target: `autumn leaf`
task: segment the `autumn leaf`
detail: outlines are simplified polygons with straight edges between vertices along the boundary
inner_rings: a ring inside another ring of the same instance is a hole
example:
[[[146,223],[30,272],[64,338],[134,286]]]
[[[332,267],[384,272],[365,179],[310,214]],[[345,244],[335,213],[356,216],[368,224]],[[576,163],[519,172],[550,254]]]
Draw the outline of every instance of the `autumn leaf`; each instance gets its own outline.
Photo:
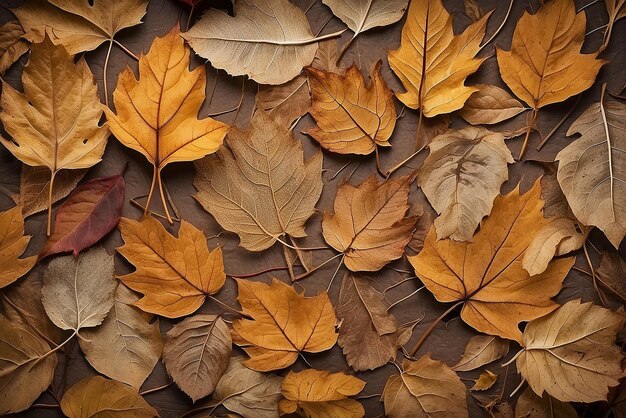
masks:
[[[600,69],[605,61],[596,59],[598,52],[583,54],[579,53],[585,38],[586,22],[585,13],[576,13],[576,5],[569,0],[556,0],[548,2],[535,14],[524,13],[518,22],[514,32],[510,51],[505,51],[497,47],[497,59],[502,78],[515,95],[533,109],[528,129],[520,153],[520,160],[524,154],[530,134],[534,126],[539,108],[555,103],[559,103],[587,89],[593,84]]]
[[[408,257],[418,277],[440,302],[455,302],[462,306],[461,318],[469,325],[481,332],[521,342],[522,336],[518,327],[520,322],[533,320],[551,312],[558,306],[550,299],[560,291],[564,279],[574,262],[574,258],[555,259],[542,274],[531,276],[522,268],[522,258],[535,233],[548,222],[542,215],[541,184],[537,181],[531,190],[521,195],[518,187],[506,195],[496,197],[491,215],[483,221],[472,242],[455,242],[449,239],[437,241],[435,230],[431,228],[422,251],[417,255]]]
[[[73,191],[68,198],[58,209],[55,216],[54,232],[48,240],[39,257],[40,259],[51,255],[70,251],[76,256],[83,250],[95,244],[115,228],[119,221],[124,201],[125,183],[123,174],[93,179],[84,183]]]
[[[473,234],[483,217],[490,214],[495,197],[499,194],[501,185],[508,179],[508,164],[513,163],[513,158],[504,141],[503,135],[480,127],[466,127],[459,130],[450,130],[432,140],[428,146],[430,151],[419,172],[418,184],[439,216],[434,222],[438,239],[450,238],[457,241],[472,241]]]
[[[244,313],[253,319],[238,319],[233,322],[233,341],[242,348],[251,357],[243,363],[252,370],[265,371],[282,369],[294,363],[301,352],[318,353],[329,349],[338,341],[335,329],[336,317],[326,291],[314,297],[307,297],[298,293],[290,286],[273,278],[271,285],[236,278],[238,289],[238,299]]]
[[[410,178],[403,177],[379,183],[373,175],[356,187],[346,183],[339,187],[334,201],[334,213],[325,212],[322,221],[323,236],[328,244],[344,254],[343,259],[346,267],[352,271],[378,271],[390,261],[400,258],[404,252],[404,248],[411,238],[416,217],[405,217],[406,213],[409,208],[408,199]]]
[[[519,397],[515,407],[515,418],[577,418],[579,416],[574,407],[567,403],[561,402],[545,394],[541,397],[535,394],[529,386]]]
[[[198,119],[198,113],[205,98],[206,76],[204,66],[200,66],[189,72],[190,55],[189,48],[184,44],[177,25],[163,38],[156,38],[147,54],[140,57],[139,64],[139,80],[135,78],[133,71],[128,67],[120,74],[114,95],[115,113],[108,108],[103,107],[113,133],[122,144],[144,155],[154,168],[152,183],[146,205],[147,212],[155,186],[158,185],[164,210],[169,222],[172,223],[162,189],[161,171],[170,163],[196,160],[214,152],[219,148],[228,129],[227,125],[210,118]]]
[[[52,194],[54,179],[59,170],[88,168],[99,162],[104,151],[109,133],[108,126],[98,126],[102,113],[99,98],[93,76],[84,58],[79,59],[75,64],[73,57],[60,46],[54,46],[47,37],[41,44],[32,44],[32,52],[22,74],[23,94],[3,81],[2,88],[0,119],[12,140],[0,137],[0,141],[10,152],[27,165],[46,167],[52,175],[48,195],[48,222],[47,235],[51,234],[50,221],[52,209]]]
[[[234,16],[230,16],[227,12],[216,9],[209,9],[197,23],[189,30],[182,35],[198,55],[210,61],[214,67],[225,70],[233,76],[246,75],[258,83],[275,85],[285,83],[298,75],[304,66],[311,64],[318,47],[317,42],[330,37],[337,37],[341,32],[315,37],[311,31],[308,21],[303,11],[286,0],[237,0],[234,5]]]
[[[467,344],[461,359],[452,369],[456,371],[471,371],[497,360],[507,355],[509,348],[509,342],[498,337],[483,335],[476,335],[471,338]]]
[[[626,304],[626,262],[616,253],[605,252],[602,256],[600,266],[596,271],[598,282],[617,296]]]
[[[256,106],[265,111],[282,127],[288,129],[292,128],[295,121],[308,112],[310,105],[309,85],[306,74],[300,74],[291,80],[279,85],[260,85],[256,100]]]
[[[285,398],[280,401],[279,410],[281,414],[290,414],[294,413],[300,416],[311,418],[335,417],[340,418],[359,418],[365,416],[365,411],[363,407],[358,401],[348,398],[361,392],[365,386],[365,382],[353,376],[347,375],[341,372],[333,373],[323,370],[308,369],[300,372],[289,372],[282,382],[282,393]]]
[[[145,401],[132,387],[113,380],[106,379],[100,376],[92,376],[80,381],[66,391],[60,403],[61,409],[68,418],[79,418],[123,416],[130,418],[151,418],[159,416],[158,412]]]
[[[607,309],[594,305],[590,302],[583,303],[579,300],[572,300],[548,315],[530,322],[524,330],[523,349],[517,357],[516,364],[518,371],[527,381],[535,393],[541,395],[545,392],[562,402],[592,402],[606,400],[609,388],[618,384],[623,375],[621,364],[624,356],[615,344],[616,333],[623,329],[626,318],[623,312],[614,313]]]
[[[177,238],[168,233],[161,223],[152,217],[148,216],[137,222],[126,218],[121,219],[119,225],[124,245],[116,250],[137,268],[134,272],[117,277],[132,290],[142,293],[143,297],[134,304],[144,311],[171,318],[175,318],[191,314],[203,304],[207,297],[218,292],[226,281],[221,246],[209,252],[204,233],[186,221],[182,221]]]
[[[113,379],[132,386],[138,390],[153,370],[161,356],[163,345],[159,328],[159,320],[151,323],[152,315],[147,314],[132,306],[138,298],[135,294],[123,285],[119,284],[116,291],[114,305],[100,326],[82,331],[82,337],[79,341],[80,347],[88,362],[99,372]]]
[[[445,8],[441,0],[411,2],[402,32],[401,43],[399,49],[388,52],[389,65],[402,82],[406,92],[396,94],[399,100],[411,109],[418,109],[425,117],[432,117],[442,114],[446,114],[462,108],[465,102],[478,88],[465,86],[465,79],[479,68],[485,58],[474,58],[480,49],[480,45],[490,13],[468,27],[462,34],[454,35],[451,15]]]
[[[14,282],[29,271],[35,265],[37,258],[36,256],[21,258],[27,247],[30,240],[30,236],[24,236],[24,221],[22,217],[22,209],[19,205],[15,207],[0,213],[0,269],[2,273],[0,277],[0,288],[3,288]]]
[[[490,389],[496,382],[499,376],[488,370],[481,373],[478,379],[474,381],[474,385],[469,390],[476,391],[484,391]]]
[[[389,377],[383,390],[382,397],[386,416],[390,418],[418,417],[431,418],[459,418],[468,417],[466,388],[454,371],[442,362],[431,359],[429,353],[416,361],[404,361],[400,376],[395,374]]]
[[[340,321],[338,343],[342,349],[348,363],[355,371],[363,371],[380,367],[396,357],[397,346],[397,327],[395,318],[387,312],[389,305],[385,300],[383,294],[376,290],[369,279],[351,274],[346,274],[341,287],[337,309],[337,316]]]
[[[29,50],[29,44],[21,38],[24,33],[24,30],[17,20],[11,20],[0,26],[0,75],[4,74],[21,56]]]
[[[600,51],[604,51],[608,46],[615,23],[622,18],[626,17],[626,0],[605,0],[605,5],[607,13],[609,17],[608,24],[606,29],[604,33],[604,37],[603,42],[600,48]]]
[[[199,314],[185,319],[176,325],[167,333],[163,353],[163,362],[168,372],[177,384],[194,402],[201,398],[206,397],[214,391],[218,382],[229,366],[229,362],[232,350],[232,343],[229,328],[220,316]]]
[[[477,85],[478,90],[471,94],[458,114],[471,125],[492,124],[496,124],[509,119],[523,112],[528,109],[524,105],[513,97],[505,90],[493,85]]]
[[[287,129],[280,126],[264,111],[257,109],[246,131],[234,127],[228,134],[225,147],[212,156],[195,162],[196,172],[194,185],[199,192],[194,196],[206,210],[211,213],[222,227],[239,235],[241,246],[251,251],[261,251],[271,247],[277,240],[284,244],[285,235],[292,237],[306,237],[305,223],[315,210],[315,205],[321,194],[323,184],[321,178],[323,155],[319,152],[305,162],[301,142],[295,140]]]

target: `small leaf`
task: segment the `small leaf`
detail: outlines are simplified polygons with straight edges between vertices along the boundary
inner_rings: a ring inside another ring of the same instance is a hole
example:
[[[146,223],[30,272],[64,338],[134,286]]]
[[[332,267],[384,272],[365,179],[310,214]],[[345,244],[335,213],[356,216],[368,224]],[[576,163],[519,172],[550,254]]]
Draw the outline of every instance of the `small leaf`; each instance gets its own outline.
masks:
[[[545,393],[542,398],[535,394],[529,386],[519,397],[515,407],[515,418],[578,418],[578,414],[572,405],[554,399]]]
[[[480,374],[479,379],[475,380],[474,385],[469,390],[476,391],[482,391],[490,389],[495,383],[497,381],[498,375],[493,373],[487,370]]]
[[[0,75],[4,74],[21,56],[29,50],[29,44],[21,38],[24,33],[24,30],[17,20],[11,20],[0,26]]]
[[[464,354],[458,363],[452,369],[456,371],[471,371],[506,356],[509,350],[509,342],[498,337],[483,335],[476,335],[471,338],[465,348]]]
[[[279,85],[260,85],[258,93],[256,97],[256,106],[271,115],[275,122],[285,129],[290,129],[293,123],[308,112],[310,105],[310,98],[308,81],[305,74],[300,74],[291,80]]]
[[[520,102],[513,97],[505,90],[493,85],[477,85],[478,90],[473,93],[465,103],[463,107],[458,114],[469,123],[473,125],[490,124],[495,124],[509,119],[525,111],[526,107]]]
[[[0,213],[0,270],[2,273],[0,276],[0,288],[3,288],[12,283],[32,269],[36,262],[36,256],[21,258],[27,247],[30,240],[30,236],[24,236],[24,221],[22,217],[22,209],[19,205],[15,207]]]
[[[597,278],[599,282],[617,296],[626,304],[626,264],[622,258],[616,253],[605,252],[602,256],[600,266],[597,271]]]

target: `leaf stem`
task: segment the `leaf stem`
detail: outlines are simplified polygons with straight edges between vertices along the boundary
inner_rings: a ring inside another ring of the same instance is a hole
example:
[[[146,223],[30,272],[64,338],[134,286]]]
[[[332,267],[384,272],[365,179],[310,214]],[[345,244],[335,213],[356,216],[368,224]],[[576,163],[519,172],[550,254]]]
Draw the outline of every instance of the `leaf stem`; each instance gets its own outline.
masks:
[[[344,253],[334,273],[333,274],[329,283],[326,290],[327,294],[329,292],[331,288],[335,278],[340,268],[343,264],[345,258],[345,254]]]
[[[164,193],[162,180],[161,173],[161,169],[157,169],[157,181],[159,188],[159,190],[163,207],[165,212],[165,215],[169,224],[173,224],[174,223],[169,213],[168,205],[167,204],[165,193]]]
[[[108,79],[107,75],[108,71],[108,65],[113,43],[113,39],[109,39],[109,44],[104,63],[103,70],[103,83],[105,99],[105,104],[108,108],[109,107],[108,84]]]
[[[132,58],[137,61],[139,60],[139,57],[136,55],[117,40],[113,39],[112,41],[121,49],[126,53]]]
[[[281,266],[274,266],[276,267],[271,267],[263,270],[251,273],[241,274],[231,274],[227,273],[226,275],[228,276],[240,278],[246,278],[258,276],[262,274],[263,274],[274,271],[285,270],[287,269],[287,267]]]
[[[154,190],[156,184],[157,178],[157,168],[155,164],[153,167],[154,168],[153,173],[151,186],[148,195],[146,203],[144,210],[144,216],[146,216],[149,211],[149,209]]]
[[[526,151],[529,140],[530,135],[532,131],[537,118],[538,110],[535,106],[533,109],[531,114],[529,123],[523,143],[518,157],[518,161],[522,159]]]
[[[449,308],[444,312],[437,318],[433,322],[429,327],[422,335],[410,353],[413,357],[430,334],[431,334],[438,324],[440,322],[449,314],[455,309],[460,306],[466,301],[462,300],[456,303]]]
[[[57,171],[53,170],[51,172],[51,176],[49,185],[48,196],[48,209],[47,224],[47,228],[46,233],[48,237],[51,235],[51,230],[52,210],[53,188],[54,179],[55,179],[56,172]]]
[[[278,242],[285,246],[294,250],[300,249],[301,250],[305,251],[322,250],[326,250],[330,248],[324,246],[316,247],[295,247],[290,244],[289,244],[278,237],[274,237],[276,240]]]
[[[604,307],[606,307],[607,303],[606,299],[604,295],[598,287],[596,273],[592,263],[587,249],[586,242],[583,245],[583,250],[585,257],[587,263],[590,269],[592,279],[592,283],[595,291]]]
[[[537,147],[537,151],[540,151],[547,142],[556,132],[563,124],[576,108],[583,94],[579,94],[575,103],[551,131],[547,135],[541,142]]]
[[[296,281],[304,278],[311,274],[317,270],[331,261],[341,256],[343,256],[343,253],[339,253],[328,259],[323,262],[317,266],[306,272],[300,275],[295,278]]]
[[[208,298],[217,303],[226,309],[231,312],[239,315],[246,318],[251,319],[252,317],[239,310],[228,305],[211,295],[207,295]]]
[[[499,27],[485,43],[479,47],[479,52],[495,38],[500,32],[501,31],[508,20],[514,1],[515,0],[510,0],[508,9],[504,18]]]
[[[38,364],[46,358],[52,354],[59,350],[63,347],[70,341],[78,334],[78,330],[74,330],[72,334],[64,341],[63,342],[52,349],[35,360],[34,361],[33,365],[31,366],[31,370]],[[5,375],[2,373],[0,373],[0,377],[2,377]]]
[[[424,286],[422,286],[414,291],[408,295],[393,303],[388,307],[386,311],[389,312],[392,308],[408,299],[414,295],[415,295],[420,291],[426,287]]]
[[[385,177],[387,178],[394,172],[403,166],[422,151],[429,144],[425,143],[425,144],[408,157],[399,163],[394,166],[394,167],[387,171]],[[417,131],[416,135],[417,143],[419,143],[419,136],[421,132],[422,121],[423,117],[423,111],[420,110],[418,124]]]
[[[344,54],[352,43],[356,37],[356,34],[346,42],[339,53],[336,61],[336,65],[338,65],[340,62]]]
[[[170,382],[164,385],[150,389],[145,390],[139,393],[140,396],[143,396],[160,391],[169,387],[173,385],[174,383],[175,382],[171,381]]]

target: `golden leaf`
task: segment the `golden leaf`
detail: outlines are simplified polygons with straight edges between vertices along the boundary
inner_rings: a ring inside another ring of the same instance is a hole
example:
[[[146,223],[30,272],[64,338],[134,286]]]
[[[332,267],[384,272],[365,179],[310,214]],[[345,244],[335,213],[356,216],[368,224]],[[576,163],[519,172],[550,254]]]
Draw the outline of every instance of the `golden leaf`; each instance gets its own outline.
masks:
[[[348,398],[361,392],[365,386],[365,382],[353,376],[347,375],[341,372],[333,373],[326,371],[310,369],[299,372],[289,372],[282,382],[282,393],[285,398],[279,402],[279,410],[281,414],[295,414],[309,418],[323,418],[327,417],[346,418],[359,418],[365,416],[365,410],[358,401]]]
[[[37,257],[33,256],[25,258],[20,258],[26,249],[30,240],[30,236],[24,236],[24,221],[22,217],[22,209],[19,205],[15,207],[0,213],[0,270],[2,273],[0,276],[0,288],[7,286],[28,272],[36,263]]]
[[[244,364],[253,370],[264,371],[282,369],[294,363],[301,352],[318,353],[329,349],[338,341],[335,330],[336,316],[326,292],[310,298],[298,293],[290,286],[273,278],[271,285],[236,278],[238,287],[238,300],[245,314],[253,319],[238,319],[233,322],[233,341],[242,347],[250,357]]]
[[[201,306],[207,297],[219,291],[225,282],[225,277],[221,246],[209,253],[205,235],[190,223],[182,220],[177,238],[168,233],[161,223],[149,215],[138,222],[127,218],[121,218],[119,225],[124,245],[116,250],[137,268],[134,272],[118,277],[127,287],[144,295],[135,305],[144,311],[171,318],[175,318],[191,314]]]
[[[161,173],[164,167],[173,162],[192,161],[214,152],[219,148],[228,129],[227,125],[210,118],[198,119],[197,116],[205,96],[206,77],[204,66],[200,66],[189,72],[189,48],[184,44],[177,25],[163,38],[156,38],[147,54],[140,57],[139,64],[139,80],[136,79],[131,69],[127,67],[119,76],[114,98],[116,113],[107,108],[103,107],[113,133],[122,144],[144,155],[154,167],[153,178],[146,206],[147,212],[155,185],[158,184],[164,209],[169,222],[172,223],[162,190]]]
[[[488,370],[481,373],[478,379],[474,381],[474,385],[469,390],[476,391],[484,391],[490,389],[494,385],[498,378],[498,375]]]
[[[13,20],[7,22],[0,27],[0,76],[13,65],[22,55],[28,51],[29,47],[28,43],[22,39],[24,31],[18,21]]]
[[[422,251],[417,255],[408,258],[420,279],[440,302],[456,302],[463,305],[460,318],[480,332],[522,342],[522,336],[518,327],[520,322],[533,320],[551,312],[558,307],[550,298],[559,292],[563,281],[574,262],[574,258],[554,259],[543,274],[531,276],[521,267],[525,252],[534,236],[547,222],[542,213],[543,202],[540,197],[541,188],[538,180],[531,190],[522,195],[518,187],[506,195],[496,197],[491,215],[483,221],[472,242],[455,242],[449,239],[437,241],[435,230],[431,228]]]

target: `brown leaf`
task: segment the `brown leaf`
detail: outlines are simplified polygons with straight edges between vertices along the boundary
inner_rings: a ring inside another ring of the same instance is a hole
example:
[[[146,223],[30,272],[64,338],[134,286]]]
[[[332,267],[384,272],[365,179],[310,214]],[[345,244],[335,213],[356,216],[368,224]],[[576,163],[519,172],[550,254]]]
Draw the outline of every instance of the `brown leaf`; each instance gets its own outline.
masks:
[[[546,394],[542,397],[536,395],[529,386],[521,395],[518,399],[515,409],[515,418],[578,418],[577,412],[571,405],[557,400]]]
[[[309,85],[305,74],[300,74],[291,80],[279,85],[260,85],[258,93],[256,97],[256,106],[270,114],[275,122],[285,129],[291,129],[294,122],[307,113],[310,103]]]
[[[15,207],[0,213],[0,271],[2,271],[0,278],[0,288],[5,287],[12,283],[32,269],[36,262],[37,257],[33,256],[25,258],[19,258],[23,255],[30,240],[30,236],[24,236],[24,221],[22,217],[22,209],[19,205]]]
[[[304,224],[315,211],[315,205],[321,194],[323,184],[321,179],[322,155],[320,151],[305,163],[301,142],[294,140],[290,132],[280,126],[264,111],[258,109],[246,130],[234,128],[228,134],[225,147],[212,156],[195,162],[196,172],[194,184],[198,192],[195,197],[206,210],[212,214],[223,228],[239,234],[241,246],[251,251],[263,251],[285,236],[305,237]]]
[[[626,304],[626,264],[619,254],[607,252],[604,252],[601,261],[600,266],[596,272],[598,281],[605,287],[621,299]]]
[[[24,30],[17,20],[11,20],[0,26],[0,75],[4,74],[21,56],[29,50],[29,44],[21,38],[24,33]]]
[[[464,0],[463,2],[465,14],[473,21],[476,21],[483,17],[485,14],[484,10],[482,9],[477,0]]]
[[[349,366],[358,371],[372,370],[382,366],[395,357],[397,349],[396,340],[397,327],[395,318],[386,311],[389,305],[384,298],[383,294],[376,290],[369,279],[348,273],[344,278],[340,292],[337,310],[337,317],[340,322],[338,343],[342,349]]]
[[[225,322],[219,316],[199,314],[185,319],[176,325],[167,333],[163,353],[163,362],[168,372],[176,383],[194,402],[212,393],[221,377],[227,370],[232,350],[232,342],[229,329]]]
[[[337,191],[334,204],[334,213],[325,212],[322,221],[322,231],[326,242],[336,250],[343,253],[345,266],[352,271],[378,271],[387,263],[402,256],[406,245],[411,240],[411,234],[417,218],[405,216],[408,209],[409,177],[403,177],[378,183],[376,176],[372,175],[358,186],[353,186],[348,183],[342,184]]]
[[[490,389],[494,385],[498,378],[498,375],[493,373],[489,370],[485,370],[485,371],[481,373],[478,379],[474,381],[474,385],[469,390],[476,391],[484,391]]]
[[[146,216],[140,222],[122,217],[119,226],[124,244],[116,250],[137,268],[134,272],[118,277],[124,284],[133,290],[142,293],[143,297],[133,304],[144,311],[172,318],[188,315],[196,311],[204,302],[207,296],[214,294],[220,290],[226,280],[221,247],[209,252],[204,233],[186,221],[182,221],[177,237],[169,234],[162,224],[151,216]]]
[[[471,371],[506,356],[509,350],[509,341],[497,337],[484,335],[476,335],[471,338],[467,344],[463,356],[459,361],[452,369],[456,371]]]
[[[526,107],[520,102],[513,97],[505,90],[493,85],[477,85],[478,90],[473,93],[465,103],[463,107],[458,114],[469,123],[473,125],[490,124],[495,124],[509,119],[525,111]]]

